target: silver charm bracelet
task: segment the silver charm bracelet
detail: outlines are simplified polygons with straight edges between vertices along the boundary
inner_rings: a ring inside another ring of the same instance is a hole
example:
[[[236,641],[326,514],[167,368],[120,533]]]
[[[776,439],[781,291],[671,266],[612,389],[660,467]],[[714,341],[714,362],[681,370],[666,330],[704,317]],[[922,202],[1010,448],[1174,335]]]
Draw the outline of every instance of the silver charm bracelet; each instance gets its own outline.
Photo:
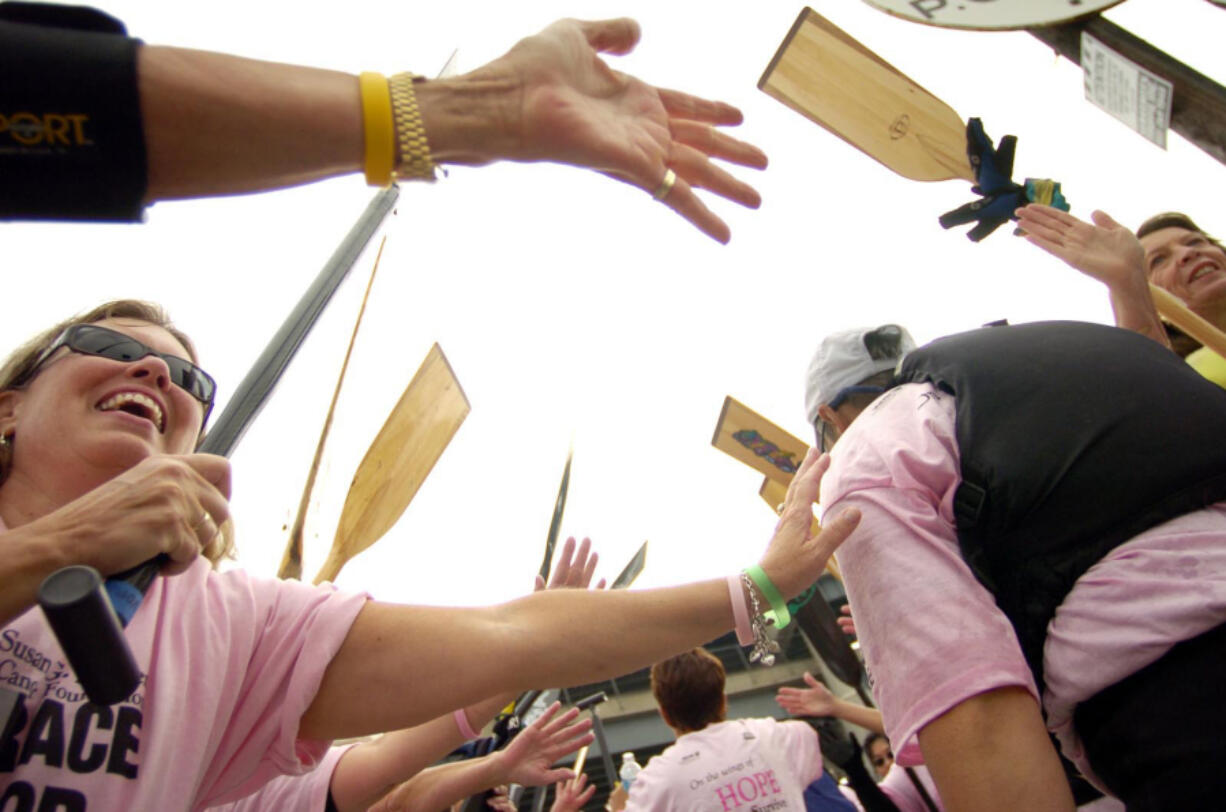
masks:
[[[752,580],[746,572],[742,572],[741,579],[749,595],[752,604],[751,623],[754,636],[754,645],[748,659],[751,663],[758,662],[767,667],[773,666],[776,660],[776,655],[780,650],[780,644],[769,637],[767,624],[760,608],[760,602]]]

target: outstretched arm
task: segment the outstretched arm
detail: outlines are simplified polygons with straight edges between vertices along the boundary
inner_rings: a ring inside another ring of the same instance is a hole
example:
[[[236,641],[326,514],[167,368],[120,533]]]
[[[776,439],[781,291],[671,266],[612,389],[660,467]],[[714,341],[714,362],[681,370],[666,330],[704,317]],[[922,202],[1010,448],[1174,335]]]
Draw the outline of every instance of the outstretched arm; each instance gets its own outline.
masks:
[[[389,733],[373,742],[365,743],[347,751],[334,770],[330,786],[331,794],[339,812],[362,812],[396,785],[409,779],[441,758],[466,740],[453,714],[447,714],[422,725]],[[586,538],[576,551],[575,539],[571,538],[565,542],[549,583],[549,589],[587,589],[599,558]],[[504,693],[461,710],[471,728],[479,730],[515,697],[514,693]],[[536,591],[545,589],[544,581],[537,576]],[[603,579],[596,588],[603,588]]]
[[[802,717],[833,717],[881,734],[885,734],[880,711],[858,704],[845,701],[834,696],[827,687],[806,671],[803,676],[808,688],[800,688],[789,686],[781,687],[777,693],[776,702],[791,715]]]
[[[445,808],[454,802],[497,785],[513,783],[525,786],[538,786],[572,777],[569,770],[549,768],[558,759],[593,741],[590,719],[575,722],[580,710],[574,708],[553,720],[560,706],[556,701],[539,719],[515,737],[507,748],[477,759],[459,762],[425,770],[400,786],[371,808],[371,812],[398,812],[402,810],[432,810]]]
[[[452,715],[447,714],[415,727],[391,732],[372,742],[364,743],[347,751],[335,767],[330,786],[331,795],[339,812],[361,812],[399,783],[427,768],[466,740]],[[471,724],[478,730],[514,697],[509,693],[477,703],[463,710]]]
[[[705,233],[724,243],[730,238],[729,227],[692,192],[699,187],[751,208],[760,205],[759,193],[712,162],[712,158],[761,169],[767,157],[755,147],[728,136],[716,128],[741,123],[741,112],[729,105],[654,86],[610,68],[599,54],[626,54],[636,46],[640,31],[634,20],[622,19],[599,22],[560,21],[516,44],[507,54],[465,76],[416,83],[416,95],[432,157],[439,163],[478,165],[500,160],[557,162],[592,169],[650,192],[660,190],[668,169],[678,178],[662,201]],[[294,185],[361,170],[364,156],[363,116],[357,76],[340,72],[256,61],[230,55],[168,47],[144,46],[139,53],[139,87],[148,152],[148,200],[229,194]]]
[[[1093,224],[1082,221],[1068,213],[1048,206],[1030,204],[1018,210],[1018,221],[1028,241],[1057,257],[1081,272],[1100,281],[1107,286],[1117,326],[1140,333],[1169,348],[1169,340],[1162,326],[1150,292],[1144,268],[1144,252],[1137,238],[1126,228],[1101,211],[1092,212]]]
[[[361,611],[337,654],[330,663],[316,695],[301,721],[300,736],[328,739],[411,725],[489,695],[549,685],[579,684],[631,671],[711,639],[735,624],[726,580],[714,580],[663,589],[607,592],[556,590],[541,592],[501,606],[470,609],[411,607],[369,602]],[[760,565],[786,599],[798,594],[821,575],[827,558],[857,524],[860,514],[853,509],[827,523],[818,535],[811,535],[812,507],[828,459],[811,452],[793,481],[779,526]],[[572,645],[566,658],[555,657],[558,647],[572,643],[575,627],[586,630],[582,645]],[[626,628],[655,628],[652,635],[626,634]]]

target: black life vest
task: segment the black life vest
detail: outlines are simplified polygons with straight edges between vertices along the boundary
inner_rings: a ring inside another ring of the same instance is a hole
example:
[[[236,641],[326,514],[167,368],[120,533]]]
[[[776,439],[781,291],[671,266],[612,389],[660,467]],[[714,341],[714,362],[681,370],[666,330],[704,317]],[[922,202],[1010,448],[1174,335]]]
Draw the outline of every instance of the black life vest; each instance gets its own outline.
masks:
[[[956,526],[962,556],[1013,624],[1028,663],[1041,687],[1043,646],[1049,621],[1077,579],[1107,552],[1141,532],[1174,517],[1226,499],[1226,391],[1206,381],[1179,358],[1150,339],[1122,329],[1075,322],[1053,322],[981,329],[940,339],[908,355],[900,365],[897,382],[930,382],[956,397],[956,426],[962,481],[955,495]]]

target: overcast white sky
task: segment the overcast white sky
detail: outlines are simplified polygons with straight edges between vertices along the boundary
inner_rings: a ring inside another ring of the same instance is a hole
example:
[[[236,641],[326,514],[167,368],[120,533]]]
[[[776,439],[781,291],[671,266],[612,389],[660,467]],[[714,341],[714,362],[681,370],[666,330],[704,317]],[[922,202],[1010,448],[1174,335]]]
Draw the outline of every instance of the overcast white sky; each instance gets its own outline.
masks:
[[[144,40],[342,69],[435,73],[457,46],[461,70],[476,67],[559,16],[635,16],[645,32],[637,52],[611,62],[652,82],[734,102],[747,117],[739,134],[767,151],[772,166],[753,178],[765,201],[756,213],[715,202],[734,230],[729,247],[711,242],[638,190],[565,167],[511,165],[454,171],[441,184],[405,187],[351,366],[309,523],[306,572],[314,574],[327,551],[353,470],[433,341],[440,341],[472,402],[473,412],[399,524],[371,550],[347,565],[338,583],[388,600],[448,604],[487,603],[526,592],[539,561],[567,448],[573,437],[575,457],[563,533],[593,535],[610,579],[645,538],[652,546],[642,586],[724,575],[756,559],[775,522],[756,492],[762,477],[709,445],[724,395],[731,394],[808,442],[802,407],[802,372],[821,335],[839,328],[897,320],[922,341],[1001,318],[1111,320],[1102,288],[1002,230],[978,246],[936,224],[937,215],[971,199],[967,184],[906,182],[756,89],[756,82],[802,6],[798,3],[667,0],[396,3],[356,0],[343,4],[224,0],[200,4],[115,0],[104,5]],[[192,336],[226,399],[373,193],[356,176],[263,196],[155,205],[143,225],[3,224],[10,307],[0,325],[0,345],[8,349],[63,316],[117,296],[159,300]],[[1173,134],[1165,153],[1083,100],[1081,71],[1027,35],[944,31],[895,19],[854,0],[814,0],[811,5],[956,109],[982,118],[990,135],[1018,134],[1016,176],[1056,177],[1080,217],[1099,206],[1133,227],[1154,211],[1183,208],[1210,230],[1226,231],[1216,208],[1225,168]],[[241,565],[261,574],[275,573],[378,240],[309,339],[287,379],[233,457]],[[1226,78],[1226,12],[1202,0],[1129,0],[1107,16],[1220,81]]]

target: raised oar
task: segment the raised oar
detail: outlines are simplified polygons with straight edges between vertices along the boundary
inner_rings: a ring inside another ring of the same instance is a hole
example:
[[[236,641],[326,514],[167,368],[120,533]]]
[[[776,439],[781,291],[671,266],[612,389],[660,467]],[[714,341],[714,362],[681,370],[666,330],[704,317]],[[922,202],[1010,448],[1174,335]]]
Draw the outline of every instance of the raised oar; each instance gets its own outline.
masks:
[[[547,537],[544,555],[539,574],[542,581],[547,581],[550,573],[552,558],[560,528],[566,502],[573,454],[573,443],[568,453]]]
[[[346,562],[379,539],[401,516],[470,411],[470,405],[439,345],[435,344],[388,417],[357,469],[345,501],[333,544],[326,561],[314,580],[315,584],[334,579]]]
[[[1226,335],[1212,324],[1188,308],[1186,304],[1168,291],[1150,283],[1149,288],[1159,314],[1182,331],[1221,356],[1226,357]]]
[[[723,404],[712,439],[712,445],[782,485],[786,489],[807,453],[808,445],[732,397],[727,395]]]
[[[621,572],[611,584],[610,589],[620,589],[627,588],[634,582],[644,569],[648,547],[648,541],[644,541]]]
[[[940,216],[939,223],[945,228],[973,223],[966,236],[973,241],[980,241],[1014,217],[1015,210],[1029,202],[1044,203],[1067,211],[1069,207],[1057,181],[1027,177],[1022,183],[1012,180],[1016,136],[1006,136],[994,147],[980,120],[974,117],[965,122],[947,105],[833,24],[808,8],[803,10],[759,82],[759,87],[905,178],[926,181],[960,178],[971,181],[978,198]]]
[[[103,592],[100,575],[90,567],[70,566],[51,574],[40,587],[38,601],[85,693],[95,705],[113,704],[132,694],[142,677],[121,630],[135,613],[161,565],[154,560],[108,578]],[[241,383],[201,444],[199,451],[228,456],[265,404],[284,371],[331,298],[393,206],[400,192],[394,185],[377,193],[302,297]]]
[[[925,182],[959,178],[974,182],[975,177],[967,155],[966,123],[952,108],[817,13],[805,7],[758,82],[759,88],[904,177]]]
[[[778,514],[786,497],[788,487],[796,471],[808,452],[809,445],[730,396],[726,396],[712,439],[713,446],[766,476],[759,493],[771,509]],[[842,580],[835,561],[832,556],[827,565],[827,570]],[[820,529],[815,518],[812,532],[816,534]]]
[[[967,154],[967,129],[956,111],[820,15],[808,8],[802,11],[759,81],[759,88],[904,177],[917,180],[941,180],[959,178],[976,181]],[[1177,298],[1151,287],[1156,306],[1163,317],[1219,354],[1226,355],[1226,335],[1187,309]]]
[[[298,509],[278,572],[278,578],[302,579],[303,535],[305,520],[326,443],[334,417],[335,410],[344,381],[348,365],[386,242],[386,235],[381,242],[355,322],[326,416]]]

